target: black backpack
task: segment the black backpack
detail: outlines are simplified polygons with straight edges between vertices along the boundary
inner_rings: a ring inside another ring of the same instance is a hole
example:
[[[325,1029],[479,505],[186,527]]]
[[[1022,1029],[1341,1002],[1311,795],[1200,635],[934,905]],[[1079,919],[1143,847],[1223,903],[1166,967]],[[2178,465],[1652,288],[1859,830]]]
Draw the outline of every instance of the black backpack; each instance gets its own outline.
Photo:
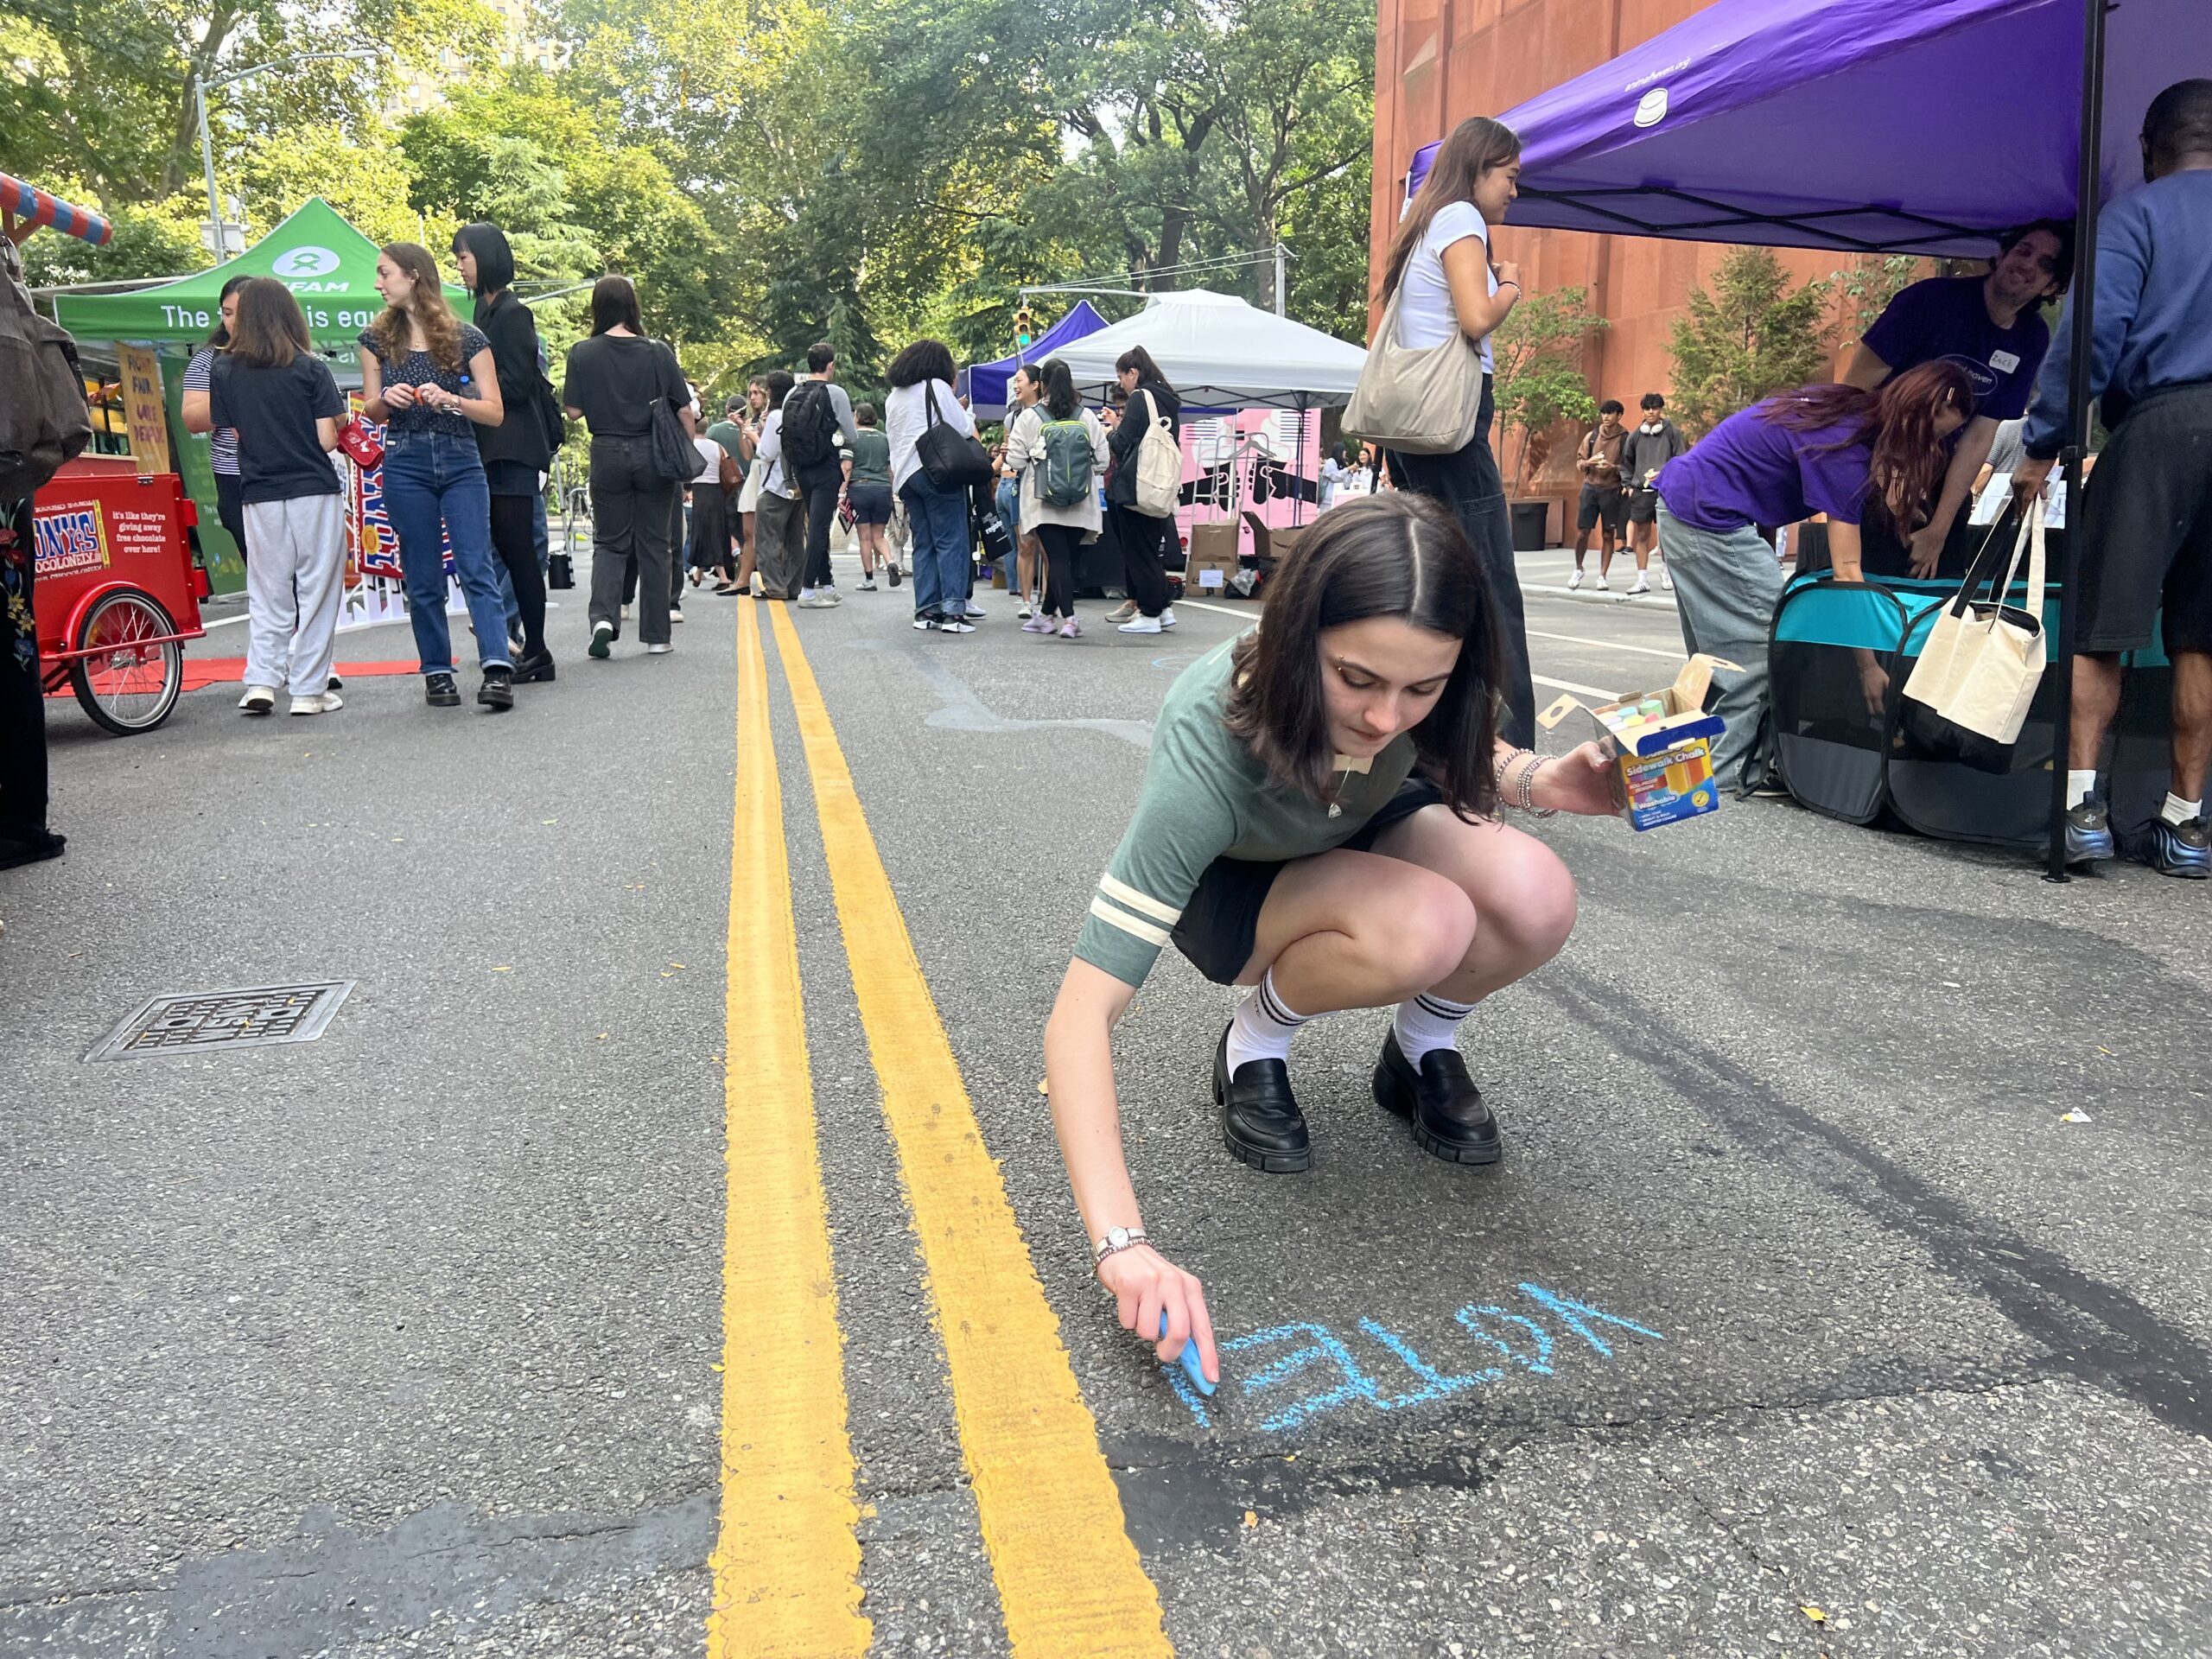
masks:
[[[89,411],[73,340],[65,330],[37,313],[26,289],[19,284],[16,251],[11,244],[0,257],[0,502],[28,498],[86,447],[92,435]]]
[[[782,444],[789,474],[808,473],[835,462],[837,454],[836,443],[840,429],[829,383],[809,379],[787,394],[783,408]]]

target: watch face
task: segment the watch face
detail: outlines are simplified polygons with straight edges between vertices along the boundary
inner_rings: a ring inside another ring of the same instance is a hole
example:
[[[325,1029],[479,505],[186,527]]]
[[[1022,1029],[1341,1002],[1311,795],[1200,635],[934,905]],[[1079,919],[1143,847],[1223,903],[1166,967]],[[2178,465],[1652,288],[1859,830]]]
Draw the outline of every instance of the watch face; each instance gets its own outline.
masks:
[[[1121,1227],[1109,1228],[1107,1236],[1109,1245],[1117,1250],[1128,1247],[1129,1236],[1127,1230]]]

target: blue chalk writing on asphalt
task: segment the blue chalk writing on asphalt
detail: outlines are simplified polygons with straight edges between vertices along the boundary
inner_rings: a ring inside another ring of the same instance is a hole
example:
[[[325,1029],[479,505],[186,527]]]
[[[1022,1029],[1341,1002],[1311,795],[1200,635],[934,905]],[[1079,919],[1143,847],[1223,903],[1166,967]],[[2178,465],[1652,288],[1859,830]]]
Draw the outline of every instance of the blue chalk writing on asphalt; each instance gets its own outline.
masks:
[[[1549,1333],[1530,1319],[1493,1306],[1470,1305],[1459,1310],[1454,1318],[1477,1339],[1496,1348],[1508,1358],[1535,1374],[1549,1376],[1553,1372],[1548,1362],[1554,1342]],[[1536,1346],[1533,1354],[1522,1353],[1483,1327],[1484,1323],[1491,1319],[1512,1323],[1524,1328],[1531,1336]]]
[[[1222,1385],[1234,1381],[1242,1397],[1268,1394],[1271,1413],[1256,1426],[1269,1433],[1292,1429],[1312,1418],[1362,1402],[1382,1412],[1404,1410],[1494,1382],[1506,1374],[1502,1364],[1462,1372],[1447,1372],[1423,1359],[1406,1338],[1369,1317],[1359,1319],[1358,1331],[1395,1358],[1417,1381],[1414,1388],[1388,1394],[1338,1336],[1325,1325],[1306,1320],[1277,1325],[1220,1344],[1223,1358],[1297,1343],[1247,1374],[1224,1363]],[[1552,1376],[1555,1337],[1534,1318],[1494,1305],[1470,1303],[1453,1316],[1468,1335],[1533,1376]],[[1664,1343],[1665,1335],[1640,1323],[1524,1281],[1517,1290],[1579,1336],[1599,1358],[1611,1359],[1614,1348],[1593,1326],[1601,1324]],[[1162,1367],[1171,1386],[1202,1428],[1212,1426],[1207,1404],[1175,1364]],[[1317,1367],[1327,1367],[1334,1377],[1314,1391],[1278,1405],[1284,1386]]]

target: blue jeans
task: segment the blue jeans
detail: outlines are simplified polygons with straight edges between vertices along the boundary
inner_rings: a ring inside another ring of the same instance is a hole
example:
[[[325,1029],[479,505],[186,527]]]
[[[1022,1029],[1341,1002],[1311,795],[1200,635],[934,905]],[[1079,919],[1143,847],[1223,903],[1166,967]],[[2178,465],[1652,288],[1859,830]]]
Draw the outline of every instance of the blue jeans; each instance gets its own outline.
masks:
[[[1020,535],[1019,519],[1020,487],[1018,480],[1004,479],[999,481],[995,493],[995,505],[1001,521],[1014,540],[1015,550],[1002,561],[1007,588],[1010,594],[1019,594],[1018,563]]]
[[[387,439],[382,480],[387,511],[397,541],[410,616],[423,674],[455,671],[447,614],[441,531],[449,538],[483,666],[510,665],[505,609],[501,600],[489,522],[489,492],[478,448],[472,434],[408,433]]]
[[[969,562],[968,492],[964,489],[940,490],[924,471],[918,471],[901,487],[900,495],[907,505],[913,537],[912,557],[917,617],[943,614],[957,620],[964,614]]]

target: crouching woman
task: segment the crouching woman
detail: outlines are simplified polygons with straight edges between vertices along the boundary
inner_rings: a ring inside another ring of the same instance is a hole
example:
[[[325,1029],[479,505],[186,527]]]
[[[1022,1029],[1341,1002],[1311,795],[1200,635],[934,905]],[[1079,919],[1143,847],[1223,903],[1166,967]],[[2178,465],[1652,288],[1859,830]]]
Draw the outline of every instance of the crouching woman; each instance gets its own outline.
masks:
[[[1614,811],[1610,768],[1592,745],[1554,759],[1510,748],[1495,736],[1501,657],[1484,566],[1448,512],[1425,498],[1406,493],[1351,502],[1325,515],[1274,575],[1264,622],[1184,671],[1166,697],[1132,822],[1097,888],[1046,1033],[1046,1071],[1056,1129],[1101,1281],[1117,1297],[1120,1321],[1173,1360],[1194,1338],[1208,1376],[1218,1375],[1201,1285],[1147,1240],[1121,1137],[1109,1035],[1160,950],[1172,942],[1210,980],[1252,987],[1215,1048],[1213,1092],[1229,1152],[1264,1173],[1305,1171],[1313,1152],[1286,1064],[1298,1028],[1326,1012],[1395,1007],[1374,1071],[1374,1094],[1432,1154],[1459,1163],[1486,1164],[1500,1157],[1499,1128],[1455,1047],[1456,1030],[1484,998],[1548,962],[1564,944],[1577,912],[1573,878],[1549,848],[1497,818],[1499,806],[1604,815]]]

